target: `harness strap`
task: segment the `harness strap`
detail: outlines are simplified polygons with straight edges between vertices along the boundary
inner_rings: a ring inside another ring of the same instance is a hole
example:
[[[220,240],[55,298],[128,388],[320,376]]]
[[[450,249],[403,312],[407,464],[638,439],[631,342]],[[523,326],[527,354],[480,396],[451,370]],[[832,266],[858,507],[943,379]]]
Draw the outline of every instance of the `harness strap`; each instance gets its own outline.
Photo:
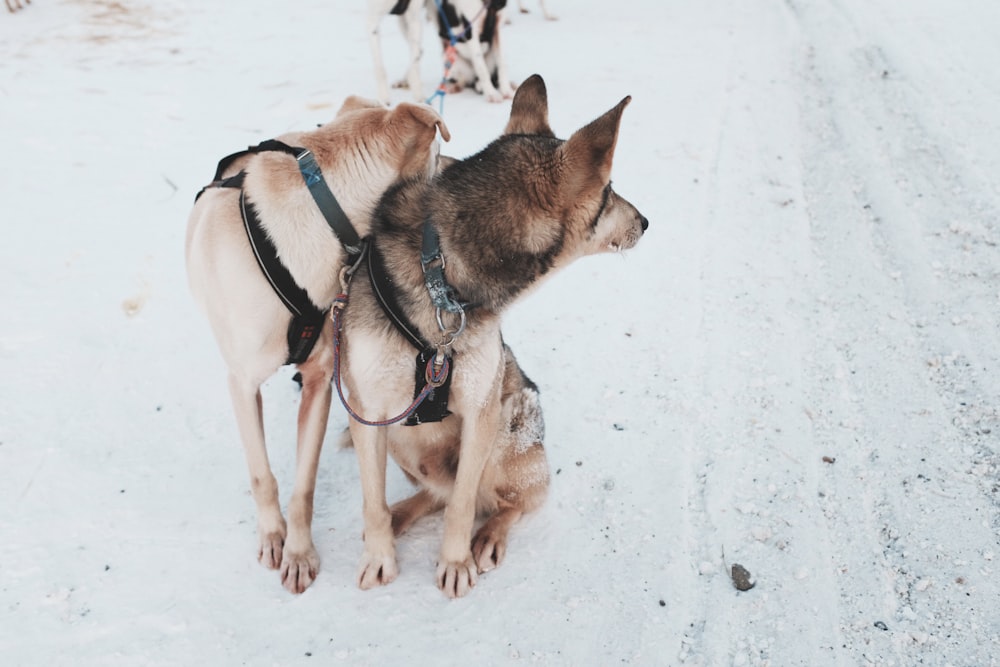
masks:
[[[276,294],[293,316],[289,326],[287,337],[289,353],[286,363],[293,364],[303,363],[308,358],[318,339],[329,310],[322,310],[315,305],[305,290],[296,282],[287,268],[281,261],[276,248],[264,230],[253,204],[247,200],[245,191],[240,191],[240,208],[243,221],[254,255],[261,270]]]
[[[415,348],[419,350],[431,347],[430,343],[420,336],[418,328],[412,324],[403,312],[395,296],[395,289],[391,278],[385,269],[383,257],[374,244],[369,244],[368,255],[368,273],[375,297],[385,314],[400,334],[404,336]]]
[[[296,156],[300,171],[312,196],[331,229],[349,255],[358,255],[361,251],[361,240],[346,214],[328,186],[312,153],[308,150],[303,148]]]
[[[226,156],[219,161],[213,181],[196,194],[195,201],[211,186],[240,189],[240,211],[252,250],[262,272],[276,294],[292,315],[287,335],[289,354],[286,363],[297,364],[306,361],[317,342],[329,309],[323,310],[316,306],[307,293],[294,279],[279,257],[277,249],[263,228],[255,208],[247,198],[243,186],[246,175],[245,170],[229,177],[223,177],[236,161],[245,156],[267,151],[283,152],[295,158],[304,181],[325,220],[349,255],[358,255],[363,250],[363,245],[355,229],[323,178],[321,170],[311,151],[302,147],[294,147],[273,139]]]
[[[296,159],[300,172],[313,198],[329,226],[349,255],[357,255],[361,249],[361,241],[359,236],[323,177],[321,170],[311,151],[307,148],[291,146],[278,140],[270,139],[241,151],[230,154],[220,160],[213,181],[196,195],[196,202],[208,187],[241,187],[242,179],[239,185],[229,185],[222,176],[236,160],[244,156],[269,151],[282,152],[292,156]]]

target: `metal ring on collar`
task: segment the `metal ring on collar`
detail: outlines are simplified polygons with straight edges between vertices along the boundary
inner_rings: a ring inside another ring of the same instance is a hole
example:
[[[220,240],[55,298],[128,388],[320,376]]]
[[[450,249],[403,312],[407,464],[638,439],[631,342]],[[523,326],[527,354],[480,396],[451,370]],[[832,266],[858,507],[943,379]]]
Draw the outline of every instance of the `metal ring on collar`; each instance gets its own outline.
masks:
[[[459,309],[458,314],[461,318],[457,330],[451,331],[445,327],[442,318],[442,310],[440,307],[436,308],[436,318],[440,331],[448,338],[441,344],[444,346],[450,346],[461,333],[463,333],[467,323],[465,310],[459,304]]]

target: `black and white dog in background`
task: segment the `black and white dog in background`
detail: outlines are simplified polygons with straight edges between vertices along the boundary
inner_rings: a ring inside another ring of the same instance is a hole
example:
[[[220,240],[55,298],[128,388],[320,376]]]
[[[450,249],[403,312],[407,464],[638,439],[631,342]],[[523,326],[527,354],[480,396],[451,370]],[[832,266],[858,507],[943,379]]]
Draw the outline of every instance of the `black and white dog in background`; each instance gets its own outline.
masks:
[[[420,60],[422,53],[422,23],[425,11],[428,17],[436,18],[443,48],[447,48],[451,43],[451,35],[456,39],[457,60],[449,73],[447,92],[456,92],[467,86],[473,86],[491,102],[499,102],[514,95],[514,91],[502,53],[500,32],[506,0],[368,0],[368,31],[374,66],[378,99],[385,104],[389,103],[389,87],[382,55],[380,36],[380,25],[383,18],[390,14],[400,16],[402,30],[409,44],[410,60],[405,79],[397,83],[394,87],[408,87],[416,100],[423,101],[425,97],[420,74]]]

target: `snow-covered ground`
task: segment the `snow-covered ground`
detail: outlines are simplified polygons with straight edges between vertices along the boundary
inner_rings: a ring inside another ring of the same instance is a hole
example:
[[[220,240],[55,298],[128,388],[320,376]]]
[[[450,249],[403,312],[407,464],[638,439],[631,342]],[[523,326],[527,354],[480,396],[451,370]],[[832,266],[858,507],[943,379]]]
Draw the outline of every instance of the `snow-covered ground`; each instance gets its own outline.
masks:
[[[515,528],[506,561],[463,600],[448,601],[432,583],[441,517],[420,523],[398,542],[401,576],[388,587],[362,593],[353,583],[361,546],[361,502],[354,454],[331,446],[347,419],[335,406],[320,472],[314,531],[323,566],[314,586],[297,598],[256,562],[255,513],[216,344],[188,295],[181,248],[192,196],[210,178],[219,157],[249,144],[329,119],[347,94],[375,95],[361,1],[232,2],[36,0],[16,15],[0,12],[0,226],[0,383],[0,660],[4,665],[611,664],[664,665],[1000,665],[1000,185],[1000,5],[990,0],[639,1],[549,0],[559,22],[514,13],[504,36],[514,78],[540,71],[549,85],[552,127],[563,137],[631,93],[617,153],[614,183],[652,222],[644,241],[627,255],[583,259],[510,312],[504,335],[542,391],[553,484],[547,506]],[[466,92],[444,101],[452,156],[468,156],[500,133],[509,109]],[[291,487],[297,393],[287,368],[264,387],[271,461],[286,495]],[[391,78],[404,72],[406,48],[395,25],[386,22],[384,45]],[[428,91],[440,72],[430,29],[423,68]],[[755,588],[737,592],[727,569],[738,562],[754,575]],[[389,500],[405,497],[410,485],[392,469]]]

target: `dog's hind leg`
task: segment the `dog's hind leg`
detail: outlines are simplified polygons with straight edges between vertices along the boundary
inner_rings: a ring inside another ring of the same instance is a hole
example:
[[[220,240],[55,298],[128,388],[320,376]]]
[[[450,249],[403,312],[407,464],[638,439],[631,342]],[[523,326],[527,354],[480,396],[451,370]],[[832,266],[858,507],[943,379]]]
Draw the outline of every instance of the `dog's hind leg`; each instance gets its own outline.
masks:
[[[276,569],[281,565],[283,547],[286,535],[286,524],[280,510],[277,482],[271,471],[265,445],[260,388],[261,381],[249,380],[230,372],[228,382],[239,432],[243,443],[251,480],[251,487],[258,514],[259,562],[270,569]]]
[[[503,397],[503,414],[507,417],[489,464],[484,472],[479,502],[484,509],[494,512],[477,532],[472,542],[472,550],[479,572],[484,572],[499,566],[504,558],[509,530],[523,515],[539,508],[545,500],[550,480],[549,468],[542,442],[544,435],[544,423],[537,387],[524,375],[509,347],[505,347],[506,362]]]
[[[322,338],[307,361],[298,366],[302,376],[302,390],[298,421],[298,433],[295,482],[288,510],[288,530],[281,565],[282,584],[292,593],[302,593],[312,582],[318,573],[320,561],[311,536],[311,528],[317,471],[331,403],[332,347],[328,325],[321,334]]]
[[[439,510],[444,506],[443,502],[426,489],[422,489],[408,499],[393,504],[390,510],[392,517],[392,526],[394,535],[398,537],[414,523],[421,518]]]
[[[487,474],[499,480],[500,484],[496,490],[496,510],[478,530],[472,541],[472,553],[480,573],[493,569],[501,564],[505,554],[509,529],[524,515],[539,508],[547,495],[549,480],[548,466],[543,447],[539,441],[524,453],[519,453],[501,462],[496,470],[491,470]]]
[[[501,564],[506,551],[507,537],[510,527],[522,517],[523,513],[520,509],[514,506],[509,506],[501,509],[489,518],[485,524],[477,531],[472,543],[472,551],[479,573],[483,573],[493,569]]]
[[[537,442],[525,451],[506,456],[483,475],[497,481],[495,501],[497,509],[478,530],[472,541],[472,553],[480,573],[493,569],[501,564],[505,554],[509,529],[524,515],[539,508],[547,495],[549,480],[548,465],[541,442]],[[506,449],[510,452],[509,443],[498,443],[498,447]]]

